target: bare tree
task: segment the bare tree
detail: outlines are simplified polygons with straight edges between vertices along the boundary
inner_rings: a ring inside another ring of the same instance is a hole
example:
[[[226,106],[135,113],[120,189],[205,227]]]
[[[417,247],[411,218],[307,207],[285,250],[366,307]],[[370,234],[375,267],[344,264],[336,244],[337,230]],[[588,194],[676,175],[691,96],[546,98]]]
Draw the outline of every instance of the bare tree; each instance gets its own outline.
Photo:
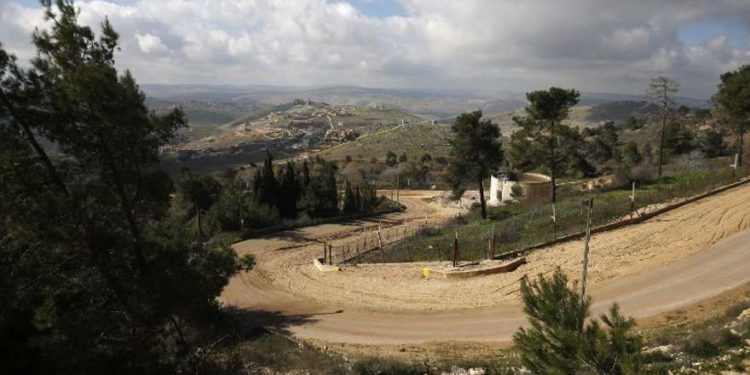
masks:
[[[649,86],[648,93],[652,101],[660,107],[660,114],[662,123],[660,133],[660,143],[658,163],[658,176],[662,177],[662,169],[664,154],[664,145],[666,124],[667,120],[671,113],[670,107],[674,105],[673,95],[679,90],[679,82],[664,76],[659,76],[655,78],[652,78]]]

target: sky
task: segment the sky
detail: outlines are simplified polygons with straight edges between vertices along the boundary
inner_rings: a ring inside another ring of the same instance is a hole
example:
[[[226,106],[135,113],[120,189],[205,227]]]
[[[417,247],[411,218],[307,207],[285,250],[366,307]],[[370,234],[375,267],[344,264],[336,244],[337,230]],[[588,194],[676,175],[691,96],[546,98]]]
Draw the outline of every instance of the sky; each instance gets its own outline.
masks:
[[[121,50],[117,56],[118,68],[131,70],[140,83],[308,86],[351,85],[369,87],[423,89],[475,89],[520,92],[556,86],[594,92],[643,95],[651,77],[664,74],[681,82],[680,95],[706,99],[715,92],[720,74],[750,62],[750,0],[291,0],[78,0],[79,22],[96,27],[107,16],[120,35]],[[25,62],[35,54],[29,37],[36,27],[46,27],[37,0],[0,0],[0,43]]]

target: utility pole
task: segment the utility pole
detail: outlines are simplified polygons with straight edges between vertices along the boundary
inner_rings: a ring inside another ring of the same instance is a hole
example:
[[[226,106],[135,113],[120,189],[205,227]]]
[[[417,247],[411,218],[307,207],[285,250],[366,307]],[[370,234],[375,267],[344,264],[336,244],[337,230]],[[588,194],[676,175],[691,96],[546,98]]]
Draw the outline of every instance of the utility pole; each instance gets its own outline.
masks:
[[[584,300],[585,302],[587,275],[589,246],[591,234],[591,226],[592,224],[591,215],[593,207],[593,198],[583,202],[583,205],[587,207],[587,224],[586,233],[583,256],[583,261],[581,283],[581,292],[582,304]]]

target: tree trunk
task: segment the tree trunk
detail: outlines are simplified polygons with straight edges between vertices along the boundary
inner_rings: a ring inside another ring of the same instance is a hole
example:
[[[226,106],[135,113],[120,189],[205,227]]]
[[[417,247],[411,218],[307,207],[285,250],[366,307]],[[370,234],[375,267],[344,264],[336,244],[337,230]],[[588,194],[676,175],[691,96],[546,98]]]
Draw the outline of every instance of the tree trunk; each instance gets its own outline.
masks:
[[[660,144],[658,166],[658,177],[661,178],[662,176],[662,171],[664,148],[664,143],[666,120],[668,108],[668,101],[667,84],[665,83],[663,87],[662,108],[662,125],[660,135]]]
[[[483,181],[484,173],[480,172],[478,175],[479,193],[480,199],[481,211],[482,219],[486,219],[487,217],[486,204],[484,194]]]

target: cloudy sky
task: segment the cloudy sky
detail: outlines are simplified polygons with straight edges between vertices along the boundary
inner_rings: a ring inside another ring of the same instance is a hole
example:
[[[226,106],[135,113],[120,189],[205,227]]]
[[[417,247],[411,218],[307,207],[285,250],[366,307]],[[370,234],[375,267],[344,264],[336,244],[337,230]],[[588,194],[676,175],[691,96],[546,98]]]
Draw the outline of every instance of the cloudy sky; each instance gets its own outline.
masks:
[[[682,82],[682,95],[704,98],[713,94],[720,73],[750,62],[750,0],[342,0],[78,0],[81,22],[95,26],[107,15],[122,37],[118,64],[133,71],[140,83],[272,84],[301,86],[338,85],[397,88],[477,88],[510,91],[523,91],[555,85],[599,92],[642,94],[651,76],[668,75]],[[0,42],[24,61],[35,53],[28,42],[35,27],[42,25],[41,10],[36,0],[0,0]]]

